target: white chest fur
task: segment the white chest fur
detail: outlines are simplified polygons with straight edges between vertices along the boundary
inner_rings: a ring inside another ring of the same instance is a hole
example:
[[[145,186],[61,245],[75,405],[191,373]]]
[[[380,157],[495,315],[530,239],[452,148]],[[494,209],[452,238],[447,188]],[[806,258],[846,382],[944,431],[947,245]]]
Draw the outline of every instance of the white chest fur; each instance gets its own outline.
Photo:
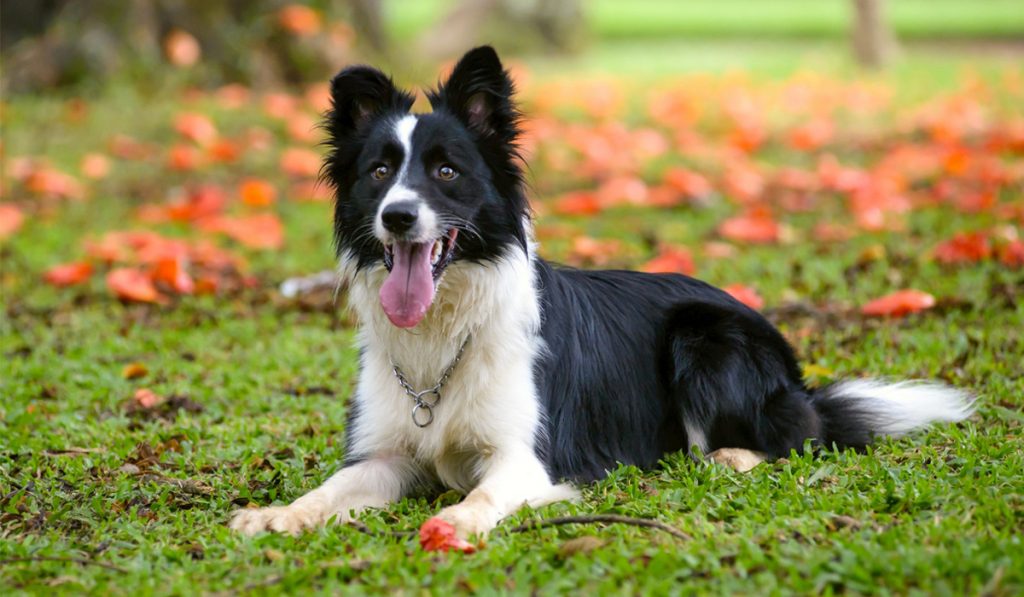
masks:
[[[533,377],[533,362],[543,347],[539,335],[540,315],[532,265],[522,250],[511,250],[508,256],[492,264],[455,263],[446,270],[430,310],[421,323],[409,331],[392,325],[382,311],[377,294],[387,272],[381,267],[356,272],[353,259],[342,259],[341,270],[349,284],[349,302],[361,324],[357,340],[363,357],[355,398],[360,414],[349,445],[361,456],[392,455],[410,456],[450,487],[465,491],[474,486],[481,472],[481,463],[497,449],[532,447],[540,426],[540,410]],[[413,400],[399,384],[393,372],[392,361],[399,365],[411,385],[418,390],[432,387],[455,356],[465,337],[472,335],[461,360],[443,388],[430,425],[420,428],[412,421]]]

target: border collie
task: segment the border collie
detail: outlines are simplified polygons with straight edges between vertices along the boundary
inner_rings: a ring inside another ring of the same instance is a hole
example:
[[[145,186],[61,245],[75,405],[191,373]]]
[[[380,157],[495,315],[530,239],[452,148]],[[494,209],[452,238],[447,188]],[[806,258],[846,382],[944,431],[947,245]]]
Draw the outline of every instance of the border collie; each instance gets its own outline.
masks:
[[[552,265],[537,257],[516,143],[519,119],[510,78],[490,46],[467,52],[444,83],[430,95],[431,113],[409,113],[415,99],[375,68],[359,66],[344,69],[331,82],[333,106],[326,119],[330,150],[323,173],[336,190],[334,225],[340,271],[359,323],[360,374],[349,409],[344,467],[320,486],[289,505],[236,511],[230,526],[248,535],[266,530],[293,533],[396,501],[416,489],[444,486],[465,493],[465,500],[438,513],[463,537],[487,532],[524,505],[538,506],[576,497],[574,486],[598,479],[622,463],[651,468],[667,453],[683,450],[741,470],[810,446],[864,448],[876,435],[898,436],[934,421],[962,421],[973,409],[968,394],[937,383],[848,380],[817,389],[805,385],[792,348],[762,316],[715,287],[689,277],[621,271],[584,271]]]

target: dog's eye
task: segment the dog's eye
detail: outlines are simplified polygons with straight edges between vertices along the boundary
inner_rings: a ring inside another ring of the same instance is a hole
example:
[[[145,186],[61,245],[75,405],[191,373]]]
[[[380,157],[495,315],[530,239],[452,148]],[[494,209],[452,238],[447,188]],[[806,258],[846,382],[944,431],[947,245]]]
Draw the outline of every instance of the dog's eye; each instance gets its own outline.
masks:
[[[373,170],[372,175],[374,179],[379,180],[383,180],[390,176],[390,169],[387,165],[383,165],[383,164],[378,166]]]
[[[458,172],[451,165],[445,164],[439,167],[436,174],[437,178],[443,181],[449,181],[453,180],[458,177]]]

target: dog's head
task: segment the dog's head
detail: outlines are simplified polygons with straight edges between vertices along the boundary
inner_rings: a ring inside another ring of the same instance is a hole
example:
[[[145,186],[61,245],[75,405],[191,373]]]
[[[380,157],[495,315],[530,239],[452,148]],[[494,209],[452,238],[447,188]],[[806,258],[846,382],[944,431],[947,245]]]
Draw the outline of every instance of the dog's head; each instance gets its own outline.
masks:
[[[449,79],[428,95],[433,111],[426,114],[410,114],[414,96],[395,87],[391,79],[378,70],[366,66],[346,67],[331,83],[333,107],[326,120],[330,150],[323,173],[336,190],[335,237],[338,252],[356,260],[358,268],[387,268],[388,274],[379,292],[382,307],[394,326],[415,327],[429,309],[446,270],[462,261],[480,262],[498,259],[514,248],[526,249],[526,217],[529,209],[523,193],[516,145],[518,113],[512,102],[513,85],[492,47],[479,47],[467,53],[454,68]]]

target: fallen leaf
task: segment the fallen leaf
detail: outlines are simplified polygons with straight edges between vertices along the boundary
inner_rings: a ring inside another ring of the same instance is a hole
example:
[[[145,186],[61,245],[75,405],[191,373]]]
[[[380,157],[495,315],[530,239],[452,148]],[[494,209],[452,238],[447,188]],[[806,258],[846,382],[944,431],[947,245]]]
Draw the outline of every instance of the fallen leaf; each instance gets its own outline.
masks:
[[[161,258],[156,260],[152,275],[153,282],[160,282],[167,285],[179,294],[192,294],[195,289],[195,285],[185,266],[184,259],[180,257],[171,256]]]
[[[147,388],[139,388],[133,395],[133,401],[139,407],[145,409],[152,409],[164,401],[164,398]]]
[[[23,224],[25,218],[23,212],[18,206],[8,203],[0,203],[0,240],[7,238],[19,230]]]
[[[724,237],[731,240],[755,244],[765,244],[777,242],[780,236],[780,227],[777,221],[767,215],[758,213],[749,213],[724,220],[718,227],[718,232]]]
[[[164,38],[163,47],[165,56],[172,65],[179,67],[186,67],[194,65],[201,58],[201,48],[197,39],[191,34],[185,31],[178,29],[174,29]]]
[[[238,192],[243,203],[250,206],[259,207],[263,207],[268,206],[273,203],[276,197],[276,189],[272,184],[264,180],[253,178],[247,178],[239,185]]]
[[[862,315],[881,317],[898,317],[928,309],[936,304],[935,298],[930,294],[918,290],[909,289],[896,292],[871,301],[861,308]]]
[[[74,285],[84,282],[90,277],[93,271],[93,265],[89,262],[74,262],[52,266],[44,275],[44,280],[48,283],[55,286],[62,287]]]
[[[419,536],[421,548],[426,551],[458,551],[464,553],[472,553],[476,551],[476,546],[464,540],[457,537],[454,527],[449,523],[437,517],[432,517],[421,526]]]
[[[554,212],[565,215],[591,215],[599,213],[602,209],[601,205],[596,194],[590,191],[573,191],[563,195],[555,200],[554,205]]]
[[[660,250],[657,256],[647,262],[640,267],[641,271],[649,273],[677,273],[687,275],[692,275],[695,270],[694,262],[690,252],[687,248],[668,245],[663,245]]]
[[[144,363],[134,362],[124,366],[121,373],[122,378],[129,380],[137,379],[143,377],[148,374],[148,369]]]
[[[202,114],[194,112],[187,112],[176,115],[174,123],[174,127],[177,132],[184,137],[200,145],[205,146],[209,145],[215,141],[218,137],[218,131],[210,118]]]
[[[243,217],[235,217],[221,216],[203,221],[201,225],[203,230],[221,232],[247,247],[257,249],[278,249],[283,246],[284,238],[283,225],[276,215],[268,213],[261,213]]]
[[[188,145],[176,144],[169,149],[167,159],[167,164],[168,168],[178,171],[189,171],[194,170],[201,164],[201,156],[198,150],[194,147]]]
[[[758,310],[764,308],[764,301],[754,288],[741,284],[734,284],[723,287],[723,290],[740,302],[753,309]]]
[[[106,178],[111,170],[110,161],[108,157],[102,154],[96,153],[89,153],[82,157],[80,165],[80,171],[84,177],[96,180]]]
[[[308,36],[316,34],[320,31],[322,24],[322,19],[320,13],[313,9],[307,6],[296,4],[291,4],[281,8],[278,12],[278,21],[282,28],[291,33],[298,36]]]
[[[282,171],[291,176],[298,177],[315,177],[319,173],[321,165],[321,158],[319,154],[311,149],[293,147],[285,149],[282,153],[280,160],[280,167]]]
[[[934,250],[935,258],[941,263],[948,264],[976,263],[992,256],[992,246],[987,236],[981,232],[973,232],[971,233],[957,233],[950,239],[939,244]]]
[[[106,280],[108,286],[118,298],[131,301],[154,303],[162,303],[166,301],[165,297],[158,292],[149,276],[142,271],[132,268],[119,268],[111,270],[107,275]]]
[[[1024,241],[1018,240],[1012,240],[999,248],[998,255],[999,262],[1010,267],[1020,267],[1024,266]]]

